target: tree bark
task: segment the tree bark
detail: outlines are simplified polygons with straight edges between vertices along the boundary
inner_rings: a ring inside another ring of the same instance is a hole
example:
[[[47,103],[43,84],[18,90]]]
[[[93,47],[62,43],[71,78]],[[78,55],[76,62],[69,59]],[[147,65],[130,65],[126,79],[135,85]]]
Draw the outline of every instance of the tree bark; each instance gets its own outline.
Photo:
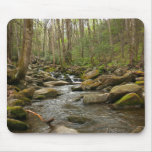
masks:
[[[19,60],[19,64],[18,69],[16,76],[15,76],[18,81],[24,79],[27,71],[30,60],[31,51],[32,45],[32,41],[33,25],[33,20],[31,19],[25,19],[24,22],[24,27],[23,40],[23,44],[22,49],[21,56]]]

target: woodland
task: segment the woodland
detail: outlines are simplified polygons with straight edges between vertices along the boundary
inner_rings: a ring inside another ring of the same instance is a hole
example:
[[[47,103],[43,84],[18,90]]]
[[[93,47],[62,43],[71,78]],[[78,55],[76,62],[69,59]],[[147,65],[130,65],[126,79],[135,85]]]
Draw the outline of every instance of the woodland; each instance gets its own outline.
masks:
[[[83,133],[94,133],[98,132],[103,133],[110,133],[117,132],[121,133],[128,132],[136,133],[141,131],[144,127],[144,47],[144,25],[140,20],[136,19],[13,19],[8,23],[7,30],[7,120],[8,129],[13,132],[27,132],[68,133],[72,134]]]

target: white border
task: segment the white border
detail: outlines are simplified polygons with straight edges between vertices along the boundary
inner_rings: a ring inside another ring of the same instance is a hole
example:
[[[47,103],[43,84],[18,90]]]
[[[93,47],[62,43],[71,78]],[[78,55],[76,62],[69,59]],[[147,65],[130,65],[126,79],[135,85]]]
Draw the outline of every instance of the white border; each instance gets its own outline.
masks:
[[[151,69],[152,66],[151,61],[151,25],[151,0],[0,0],[0,98],[0,151],[57,151],[122,151],[151,151],[151,115],[152,117],[151,108],[151,90],[151,78],[152,80]],[[90,134],[70,135],[63,135],[41,134],[14,134],[9,132],[6,127],[6,70],[6,51],[7,47],[6,34],[6,27],[7,23],[10,19],[17,18],[131,18],[129,17],[142,19],[145,25],[145,59],[146,81],[146,126],[143,132],[136,134]]]

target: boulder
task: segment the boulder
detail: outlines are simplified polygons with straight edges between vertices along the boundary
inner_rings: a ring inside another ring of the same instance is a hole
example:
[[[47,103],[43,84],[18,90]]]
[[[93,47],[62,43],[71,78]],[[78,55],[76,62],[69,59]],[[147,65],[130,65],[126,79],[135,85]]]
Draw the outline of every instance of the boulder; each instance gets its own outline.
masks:
[[[83,75],[83,79],[87,80],[88,79],[92,79],[96,78],[100,75],[99,70],[95,70],[91,71]]]
[[[19,94],[31,99],[32,99],[35,89],[32,87],[30,88],[28,88],[23,90],[19,92]]]
[[[69,116],[67,119],[69,119],[67,120],[73,123],[83,124],[89,121],[90,121],[90,119],[85,117],[74,115]]]
[[[93,90],[98,89],[96,90],[101,90],[106,87],[111,86],[119,85],[120,84],[126,82],[131,82],[135,80],[135,76],[134,73],[130,72],[127,73],[122,76],[108,75],[104,75],[100,76],[94,80],[92,80],[90,79],[85,81],[81,83],[81,86],[83,90]]]
[[[105,103],[107,101],[109,94],[110,93],[105,93],[103,94],[100,93],[96,94],[90,94],[84,95],[83,99],[83,103],[86,104],[90,104],[101,103]]]
[[[144,76],[144,72],[140,70],[133,72],[138,76]]]
[[[43,89],[36,90],[33,97],[35,99],[39,99],[42,98],[40,99],[49,98],[55,97],[59,95],[59,93],[56,89],[50,88],[41,88]]]
[[[8,106],[20,106],[31,105],[31,100],[27,100],[15,99],[11,99],[13,100],[8,100]]]
[[[50,82],[45,82],[44,85],[45,87],[49,87],[56,86],[68,85],[69,83],[65,81],[48,81]]]
[[[138,85],[133,83],[129,83],[131,84],[120,85],[113,87],[110,92],[109,98],[109,102],[110,102],[112,103],[116,101],[126,94],[131,93],[136,93],[141,96],[142,92],[142,87],[141,87]]]
[[[28,129],[28,125],[24,122],[17,120],[13,119],[9,119],[8,117],[7,121],[7,125],[9,130],[12,131],[24,131]]]
[[[79,85],[71,87],[71,90],[74,91],[82,91],[82,87]]]
[[[59,126],[56,126],[54,130],[52,131],[53,133],[62,134],[78,134],[79,132],[77,130],[63,126],[63,125]]]
[[[20,120],[25,120],[27,118],[27,114],[25,110],[20,106],[15,106],[13,107],[7,107],[7,116],[8,118],[12,118]]]
[[[144,101],[140,96],[135,93],[130,93],[128,94],[127,94],[120,99],[120,100],[117,101],[112,105],[116,108],[114,109],[125,108],[140,107],[143,105],[144,105]]]

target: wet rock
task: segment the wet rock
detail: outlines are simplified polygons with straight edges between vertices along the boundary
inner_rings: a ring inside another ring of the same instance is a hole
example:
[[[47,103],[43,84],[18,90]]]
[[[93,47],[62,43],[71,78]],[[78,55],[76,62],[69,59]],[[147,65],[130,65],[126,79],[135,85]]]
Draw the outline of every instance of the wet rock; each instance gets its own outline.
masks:
[[[76,134],[80,133],[76,130],[71,128],[66,127],[62,125],[63,126],[56,126],[54,130],[52,131],[53,133],[62,134]]]
[[[15,106],[13,107],[7,107],[7,116],[8,118],[12,118],[20,120],[25,120],[27,116],[27,114],[25,110],[20,106]]]
[[[142,87],[139,86],[139,85],[132,83],[129,84],[121,85],[116,86],[111,89],[109,97],[109,101],[112,103],[116,101],[126,94],[131,93],[137,93],[140,97],[142,93]]]
[[[130,72],[126,73],[126,74],[122,76],[108,75],[104,75],[100,76],[94,80],[92,80],[90,79],[85,81],[81,83],[81,86],[83,90],[94,90],[98,88],[98,90],[101,89],[101,90],[106,87],[111,86],[119,85],[120,84],[124,82],[131,82],[135,80],[135,75],[131,72]]]
[[[101,103],[105,103],[107,101],[109,94],[110,93],[106,93],[102,94],[90,94],[84,95],[83,99],[83,103],[86,104],[90,104]]]
[[[88,79],[92,79],[96,78],[100,75],[99,70],[94,70],[89,72],[83,76],[83,79],[87,80]]]
[[[46,82],[45,81],[44,86],[48,87],[57,86],[68,85],[69,83],[65,81],[48,81],[50,82]]]
[[[28,129],[28,125],[24,122],[17,120],[13,119],[9,119],[8,117],[7,121],[7,125],[9,130],[12,131],[24,131]]]
[[[19,92],[19,94],[24,96],[25,97],[32,99],[33,95],[35,91],[36,90],[32,87],[33,88],[28,88],[23,90]]]
[[[116,101],[113,105],[115,108],[116,109],[127,108],[138,107],[142,107],[140,106],[144,105],[144,101],[140,96],[135,93],[131,93],[127,94],[120,99],[121,100]]]
[[[20,106],[31,105],[31,100],[27,100],[15,99],[11,99],[13,100],[8,100],[8,106]]]
[[[82,91],[82,87],[79,85],[71,87],[71,90],[74,91]]]
[[[58,96],[59,92],[55,89],[51,88],[41,88],[43,89],[36,90],[33,97],[35,99],[40,99],[40,97],[44,99],[45,98],[50,98]]]
[[[131,132],[133,133],[137,133],[141,132],[144,128],[144,126],[138,126]]]
[[[85,117],[74,115],[69,116],[67,119],[69,119],[67,120],[73,123],[83,124],[89,121],[90,121],[90,119]]]

